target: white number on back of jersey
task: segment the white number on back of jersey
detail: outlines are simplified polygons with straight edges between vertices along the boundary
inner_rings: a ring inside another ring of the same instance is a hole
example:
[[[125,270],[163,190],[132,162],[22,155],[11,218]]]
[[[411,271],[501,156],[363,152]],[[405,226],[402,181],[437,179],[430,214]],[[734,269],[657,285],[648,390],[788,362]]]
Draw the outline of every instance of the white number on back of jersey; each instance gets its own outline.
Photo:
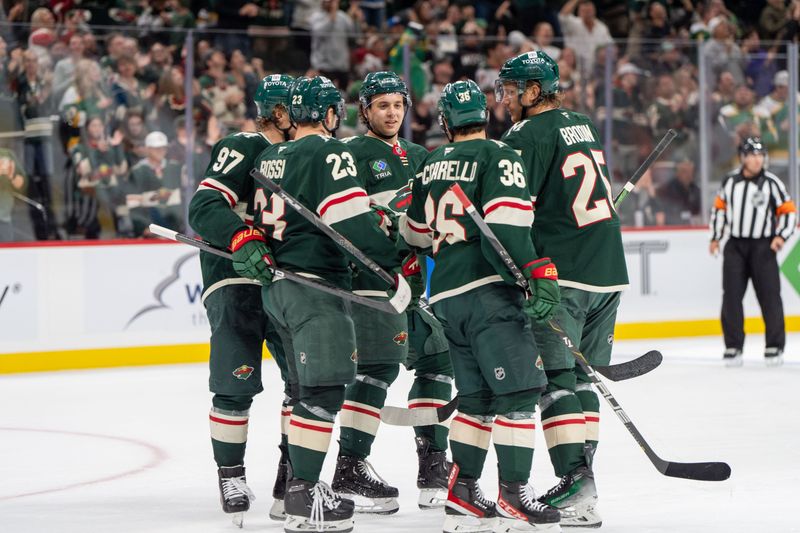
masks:
[[[438,208],[429,194],[425,204],[425,212],[427,225],[435,230],[432,247],[433,255],[437,254],[441,246],[444,240],[449,244],[453,244],[457,242],[466,240],[466,230],[459,222],[452,218],[448,218],[447,214],[449,205],[451,215],[458,216],[465,214],[464,208],[453,191],[447,190],[439,200]]]
[[[269,226],[273,227],[271,237],[277,240],[282,240],[283,234],[287,224],[283,218],[285,214],[285,201],[277,195],[272,194],[268,201],[263,188],[256,189],[254,201],[255,205],[255,212],[261,214],[260,224],[263,226]],[[268,204],[271,204],[268,210]]]
[[[339,180],[349,175],[354,177],[358,174],[352,154],[348,152],[344,152],[339,155],[332,153],[326,157],[326,163],[333,164],[332,176],[334,180]],[[342,160],[344,160],[346,165],[345,168],[342,168]]]
[[[523,172],[523,168],[520,162],[516,161],[512,163],[509,159],[504,159],[498,162],[499,168],[503,170],[503,174],[500,179],[502,184],[506,186],[515,186],[523,188],[526,186],[525,181],[525,177]]]
[[[603,173],[601,165],[605,165],[603,153],[599,150],[590,150],[591,158],[583,152],[577,152],[569,155],[564,161],[561,168],[562,174],[565,179],[576,177],[578,168],[583,168],[584,174],[577,193],[572,204],[572,208],[578,227],[581,228],[594,223],[612,218],[613,200],[611,193],[611,185],[608,179]],[[599,174],[605,194],[603,199],[593,201],[594,205],[590,206],[591,197],[595,189],[598,175]]]
[[[213,172],[221,172],[223,174],[227,174],[232,169],[244,160],[244,154],[241,153],[234,149],[230,149],[227,147],[223,147],[219,152],[216,161],[212,167]],[[226,162],[230,157],[232,161],[226,165]]]

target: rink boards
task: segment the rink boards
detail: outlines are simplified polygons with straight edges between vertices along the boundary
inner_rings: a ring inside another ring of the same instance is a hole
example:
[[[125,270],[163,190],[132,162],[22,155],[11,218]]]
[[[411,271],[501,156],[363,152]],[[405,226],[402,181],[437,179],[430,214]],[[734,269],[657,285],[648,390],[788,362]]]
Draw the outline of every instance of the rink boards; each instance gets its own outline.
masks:
[[[209,330],[201,298],[202,284],[197,251],[179,244],[129,241],[124,244],[111,243],[47,245],[0,245],[0,373],[203,361],[207,358]],[[714,335],[721,333],[718,318],[721,299],[721,260],[708,255],[708,232],[704,228],[663,231],[627,231],[623,233],[631,286],[623,295],[616,332],[617,339],[630,339]],[[784,274],[782,290],[788,331],[800,331],[800,297]],[[745,300],[746,330],[752,332],[764,331],[758,306],[751,288]],[[779,257],[782,263],[796,242],[792,239]]]

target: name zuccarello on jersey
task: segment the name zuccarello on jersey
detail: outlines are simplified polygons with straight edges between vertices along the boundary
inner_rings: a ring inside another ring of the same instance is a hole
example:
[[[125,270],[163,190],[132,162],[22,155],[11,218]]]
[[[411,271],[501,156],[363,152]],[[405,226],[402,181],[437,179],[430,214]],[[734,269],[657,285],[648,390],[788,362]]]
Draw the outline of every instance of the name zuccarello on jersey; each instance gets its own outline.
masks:
[[[417,175],[421,177],[424,186],[434,180],[473,182],[476,176],[478,167],[478,163],[474,161],[445,160],[443,161],[436,161],[424,167],[422,171]]]

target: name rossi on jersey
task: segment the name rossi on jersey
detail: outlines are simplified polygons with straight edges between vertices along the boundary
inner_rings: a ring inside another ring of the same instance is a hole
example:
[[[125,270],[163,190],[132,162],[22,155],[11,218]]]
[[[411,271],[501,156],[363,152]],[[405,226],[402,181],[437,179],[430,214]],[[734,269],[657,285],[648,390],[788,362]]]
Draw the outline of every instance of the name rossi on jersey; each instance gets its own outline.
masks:
[[[425,166],[420,174],[423,185],[426,185],[434,180],[471,182],[475,179],[478,167],[478,163],[473,161],[444,160],[446,161],[437,161]]]
[[[261,161],[260,164],[259,172],[269,179],[282,179],[285,168],[285,159],[277,159],[275,160],[271,160]]]

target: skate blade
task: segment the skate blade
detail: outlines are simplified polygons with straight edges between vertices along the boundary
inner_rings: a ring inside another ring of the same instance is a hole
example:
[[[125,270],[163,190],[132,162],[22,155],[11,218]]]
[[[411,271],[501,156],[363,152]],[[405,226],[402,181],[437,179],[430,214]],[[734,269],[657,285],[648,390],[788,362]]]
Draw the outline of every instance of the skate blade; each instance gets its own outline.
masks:
[[[776,356],[778,357],[773,357],[765,358],[765,365],[768,367],[777,367],[782,365],[784,361],[783,360],[783,356]]]
[[[444,533],[492,533],[498,525],[498,518],[479,518],[467,515],[446,515],[443,530]]]
[[[315,522],[311,523],[307,517],[287,515],[284,529],[284,533],[302,533],[311,531],[318,532],[326,532],[347,533],[352,531],[354,522],[352,518],[338,521],[327,521],[321,524]]]
[[[447,489],[440,489],[420,489],[420,494],[418,500],[418,507],[422,510],[440,509],[444,507],[447,499]]]
[[[589,528],[599,528],[602,524],[602,518],[593,507],[577,510],[573,508],[560,509],[562,516],[560,523],[562,527],[572,528],[576,527]]]
[[[399,504],[396,498],[370,498],[357,494],[345,492],[338,492],[340,496],[350,499],[354,502],[354,512],[364,514],[374,514],[387,515],[396,513],[399,509]]]
[[[232,523],[237,527],[239,528],[243,528],[244,512],[240,512],[236,513],[233,513],[231,516]]]
[[[731,368],[739,367],[743,366],[743,356],[737,356],[737,357],[725,359],[724,361],[726,367]]]
[[[282,500],[274,499],[273,503],[269,512],[269,518],[276,521],[285,521],[286,515],[284,505],[284,501]]]
[[[562,530],[558,522],[543,524],[533,524],[522,520],[510,518],[499,518],[497,526],[494,528],[493,533],[541,532],[544,533],[558,533]]]

